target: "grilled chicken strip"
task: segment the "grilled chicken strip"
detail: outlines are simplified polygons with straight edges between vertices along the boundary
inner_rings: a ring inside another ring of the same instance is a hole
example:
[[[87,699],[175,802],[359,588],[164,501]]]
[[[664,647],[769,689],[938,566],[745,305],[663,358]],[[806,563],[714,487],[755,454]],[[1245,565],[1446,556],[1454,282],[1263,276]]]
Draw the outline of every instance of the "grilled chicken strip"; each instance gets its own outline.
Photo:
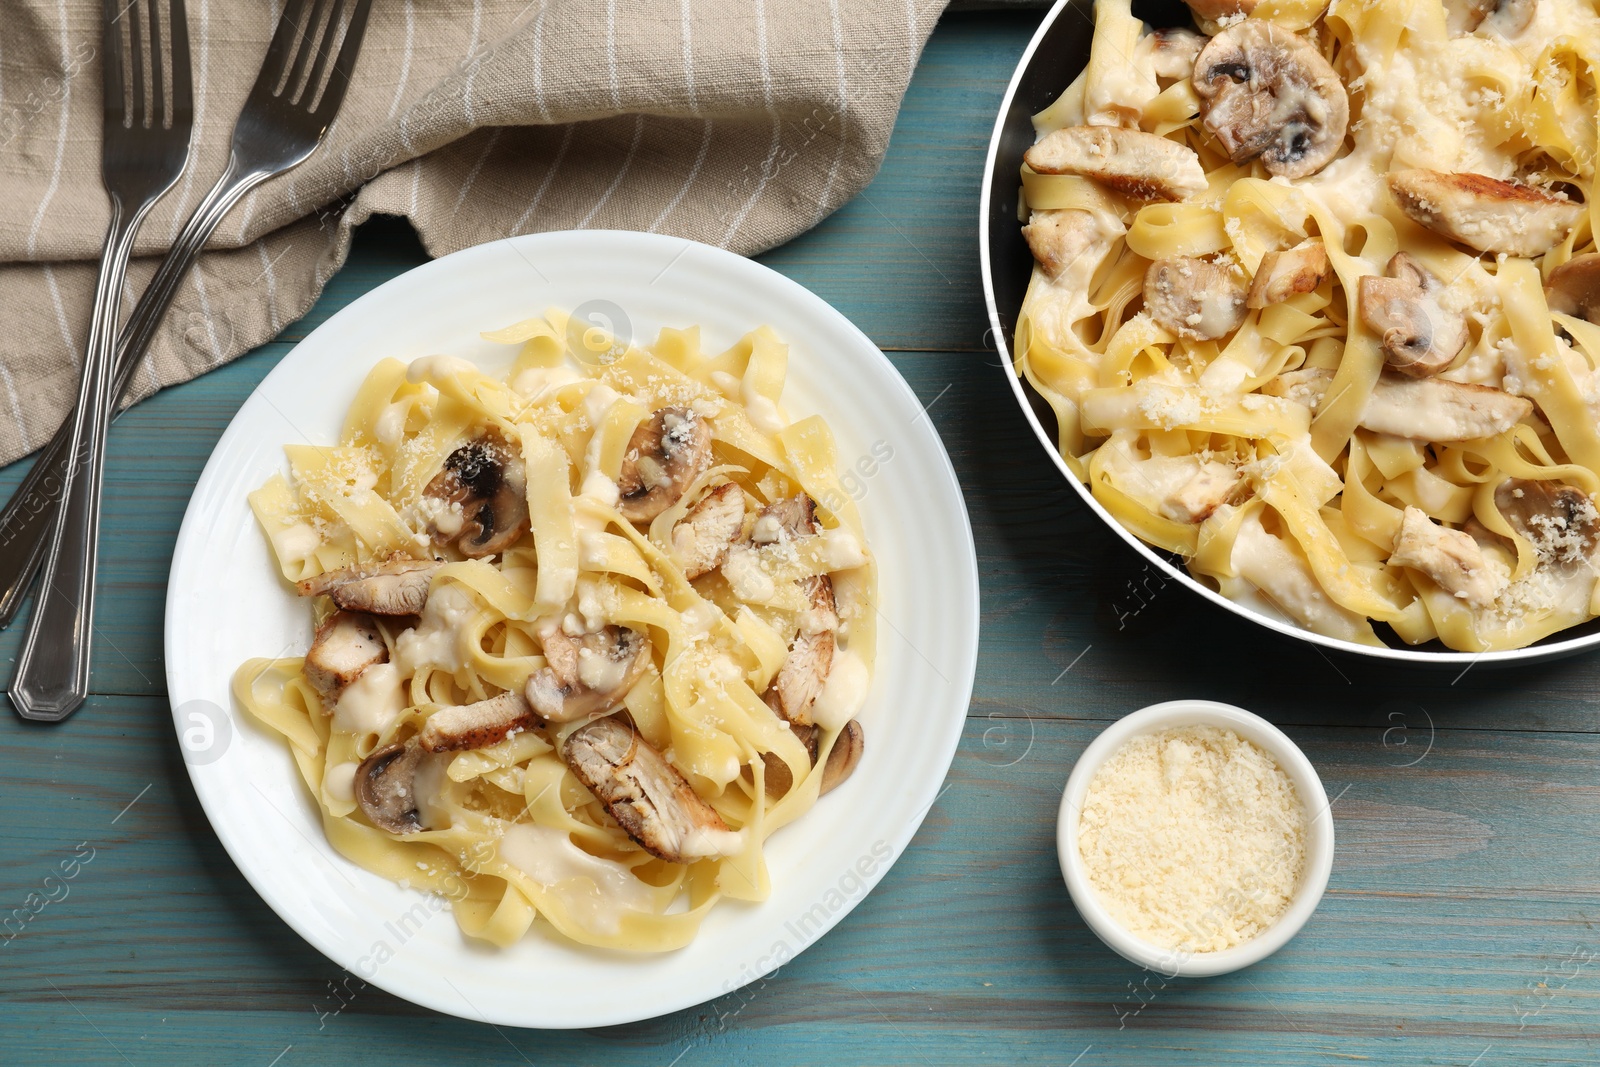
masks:
[[[1386,372],[1380,377],[1360,417],[1359,425],[1371,431],[1431,442],[1454,442],[1493,436],[1506,431],[1533,413],[1531,401],[1491,388],[1437,378],[1411,379]],[[1315,411],[1319,407],[1334,376],[1330,370],[1312,369],[1284,373],[1262,387],[1262,392],[1303,402]]]
[[[1136,130],[1106,126],[1081,126],[1054,130],[1025,152],[1024,161],[1037,174],[1072,174],[1090,178],[1119,193],[1140,200],[1182,201],[1207,189],[1206,176],[1195,151],[1172,140]]]
[[[657,858],[674,863],[689,863],[706,858],[730,854],[739,848],[739,836],[730,831],[720,814],[696,794],[684,776],[625,721],[613,716],[598,719],[573,733],[563,745],[562,757],[574,775],[592,792],[632,840]]]
[[[818,575],[803,581],[812,609],[794,640],[765,698],[766,702],[784,718],[795,724],[807,725],[811,723],[809,711],[826,683],[837,647],[835,632],[838,624],[833,586],[830,576]]]
[[[479,749],[499,743],[516,732],[537,726],[538,720],[523,695],[513,692],[505,692],[491,698],[470,704],[441,708],[430,715],[418,736],[420,746],[430,753]]]
[[[312,645],[304,660],[303,669],[308,680],[323,698],[325,710],[331,710],[346,687],[353,683],[368,667],[388,661],[388,650],[373,618],[366,614],[342,610],[328,618],[316,632]]]
[[[1109,246],[1109,239],[1101,219],[1092,212],[1080,209],[1061,209],[1057,210],[1034,210],[1022,231],[1032,253],[1045,272],[1055,279],[1070,267],[1090,256],[1095,264],[1104,257]],[[1091,264],[1085,263],[1085,269],[1091,269]]]
[[[1491,605],[1510,582],[1508,576],[1490,564],[1478,543],[1467,533],[1445,527],[1433,521],[1418,507],[1406,507],[1390,563],[1421,571],[1447,592],[1476,609]]]
[[[1174,27],[1156,29],[1140,39],[1135,52],[1136,61],[1148,55],[1151,68],[1159,78],[1175,81],[1187,80],[1192,77],[1196,57],[1208,38],[1191,30]]]
[[[397,559],[379,563],[360,564],[331,571],[297,583],[300,596],[329,595],[340,608],[386,616],[416,615],[425,607],[433,577],[444,564],[435,561]]]
[[[744,493],[737,484],[730,482],[717,487],[694,505],[674,527],[672,533],[673,554],[682,567],[687,578],[694,579],[720,567],[743,528],[745,515]]]
[[[1314,291],[1332,270],[1324,243],[1320,238],[1312,238],[1289,250],[1267,252],[1263,257],[1250,287],[1246,301],[1247,308],[1260,309],[1282,302],[1295,295]]]
[[[1420,225],[1481,252],[1530,257],[1542,255],[1564,239],[1581,219],[1585,207],[1559,193],[1470,173],[1451,173],[1420,169],[1389,172],[1385,179],[1400,209]]]

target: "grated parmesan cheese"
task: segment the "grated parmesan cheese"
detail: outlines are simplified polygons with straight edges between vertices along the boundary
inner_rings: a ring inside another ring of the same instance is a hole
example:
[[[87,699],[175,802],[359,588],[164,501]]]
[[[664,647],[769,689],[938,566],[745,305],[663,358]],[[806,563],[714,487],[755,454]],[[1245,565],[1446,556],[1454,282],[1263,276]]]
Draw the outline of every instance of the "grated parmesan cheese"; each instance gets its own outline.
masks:
[[[1165,949],[1210,952],[1234,947],[1264,932],[1288,907],[1305,865],[1306,814],[1291,780],[1266,752],[1228,729],[1192,725],[1136,736],[1110,757],[1091,780],[1079,819],[1079,849],[1089,881],[1106,910],[1133,935]]]

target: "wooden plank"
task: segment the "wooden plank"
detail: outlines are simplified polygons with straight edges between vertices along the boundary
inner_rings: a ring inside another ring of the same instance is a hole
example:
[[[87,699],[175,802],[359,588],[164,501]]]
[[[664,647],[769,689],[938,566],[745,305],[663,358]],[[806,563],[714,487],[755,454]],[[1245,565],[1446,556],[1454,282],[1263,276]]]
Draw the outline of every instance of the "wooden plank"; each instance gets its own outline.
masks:
[[[1486,1047],[1514,1051],[1517,1063],[1588,1063],[1600,989],[1599,952],[1590,924],[1600,903],[1592,862],[1592,828],[1600,817],[1590,738],[1442,729],[1422,762],[1396,768],[1390,751],[1355,729],[1291,728],[1338,797],[1333,809],[1340,846],[1329,894],[1305,931],[1277,956],[1239,975],[1165,983],[1110,953],[1083,925],[1064,894],[1054,856],[1054,818],[1063,779],[1100,724],[1054,719],[1012,720],[1014,749],[996,745],[992,720],[970,720],[946,793],[885,881],[843,924],[772,978],[695,1010],[598,1034],[512,1035],[538,1063],[604,1054],[610,1063],[663,1065],[685,1047],[692,1062],[743,1060],[756,1041],[773,1062],[871,1062],[890,1046],[899,1062],[958,1062],[1004,1048],[1008,1063],[1065,1063],[1090,1044],[1099,1052],[1081,1062],[1218,1063],[1272,1049],[1272,1063],[1297,1064],[1362,1057],[1394,1063],[1468,1063]],[[265,1062],[288,1044],[321,1062],[355,1056],[451,1061],[450,1047],[493,1062],[519,1062],[493,1030],[424,1012],[353,980],[337,1000],[329,987],[345,976],[291,933],[252,893],[205,826],[171,744],[166,712],[159,698],[102,698],[59,730],[22,732],[8,740],[10,774],[0,785],[6,811],[48,790],[60,801],[17,829],[0,882],[0,903],[17,908],[80,843],[94,856],[5,947],[0,989],[8,999],[7,1062],[36,1063],[57,1052],[106,1063],[106,1042],[156,1061]]]

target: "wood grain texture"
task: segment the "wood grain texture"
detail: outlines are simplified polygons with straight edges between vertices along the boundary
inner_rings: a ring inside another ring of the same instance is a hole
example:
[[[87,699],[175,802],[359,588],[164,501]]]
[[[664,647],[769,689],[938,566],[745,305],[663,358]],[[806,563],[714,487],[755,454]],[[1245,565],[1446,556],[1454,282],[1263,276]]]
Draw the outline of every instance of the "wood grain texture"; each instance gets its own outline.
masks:
[[[423,259],[404,224],[374,220],[312,314],[274,345],[136,407],[112,431],[95,693],[88,708],[59,728],[0,722],[0,810],[6,814],[0,888],[0,1064],[608,1063],[629,1065],[906,1063],[1109,1064],[1591,1064],[1600,1061],[1599,660],[1591,656],[1514,672],[1396,670],[1317,651],[1254,629],[1157,578],[1070,495],[1017,416],[993,353],[985,349],[974,237],[978,172],[997,98],[1037,16],[977,15],[946,19],[924,55],[882,172],[863,198],[764,260],[835,302],[885,348],[929,409],[961,476],[977,540],[983,588],[982,646],[975,697],[948,788],[883,884],[834,931],[778,973],[701,1007],[642,1024],[577,1034],[500,1030],[423,1011],[348,977],[300,940],[256,896],[217,843],[188,783],[165,702],[161,642],[163,588],[176,529],[199,471],[234,411],[294,340],[366,290]],[[1055,807],[1072,762],[1105,723],[1145,704],[1181,695],[1240,702],[1279,722],[1317,765],[1334,804],[1338,851],[1328,895],[1304,931],[1276,956],[1240,974],[1166,983],[1111,954],[1086,928],[1068,901],[1054,858]],[[14,656],[16,632],[0,635],[0,656]],[[0,472],[0,488],[16,484],[21,466]]]

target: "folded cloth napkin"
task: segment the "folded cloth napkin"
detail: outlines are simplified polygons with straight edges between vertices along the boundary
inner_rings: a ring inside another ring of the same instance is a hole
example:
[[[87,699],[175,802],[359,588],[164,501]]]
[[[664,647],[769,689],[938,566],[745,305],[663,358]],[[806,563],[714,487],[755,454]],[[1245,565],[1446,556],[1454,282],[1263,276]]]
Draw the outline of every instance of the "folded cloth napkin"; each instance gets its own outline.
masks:
[[[169,312],[134,387],[136,398],[206,371],[272,338],[306,311],[347,256],[352,228],[375,212],[408,216],[432,256],[510,235],[569,228],[625,228],[681,235],[749,254],[805,231],[866,185],[881,163],[902,94],[944,0],[375,0],[357,70],[339,117],[319,152],[299,168],[256,189],[226,218]],[[7,0],[0,67],[0,463],[37,448],[54,433],[75,395],[95,270],[109,211],[100,178],[101,0]],[[231,131],[282,9],[282,0],[188,0],[197,135],[190,168],[141,229],[123,307],[127,311],[185,218],[224,166]]]

